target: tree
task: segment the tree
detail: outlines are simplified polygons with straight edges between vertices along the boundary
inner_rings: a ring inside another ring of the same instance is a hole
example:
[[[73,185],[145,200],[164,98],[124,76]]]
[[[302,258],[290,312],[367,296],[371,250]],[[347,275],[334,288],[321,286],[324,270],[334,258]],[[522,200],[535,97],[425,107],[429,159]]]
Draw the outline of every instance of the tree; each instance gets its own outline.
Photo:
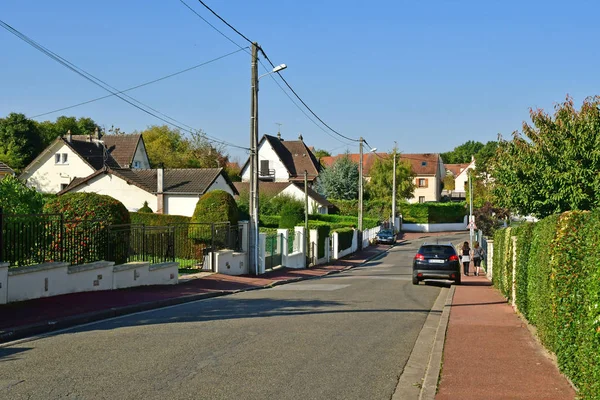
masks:
[[[323,169],[317,180],[317,191],[326,197],[334,199],[347,200],[358,199],[358,182],[359,176],[358,165],[351,160],[347,153],[344,157],[340,157],[330,166]]]
[[[319,149],[316,149],[312,150],[312,152],[319,161],[322,157],[328,157],[332,155],[326,150],[320,149]]]
[[[74,117],[61,116],[57,118],[55,122],[49,121],[45,121],[38,123],[44,146],[45,147],[57,138],[65,135],[70,131],[72,135],[89,135],[94,133],[97,128],[100,129],[92,118],[82,117],[78,119]]]
[[[448,174],[444,176],[443,182],[444,186],[444,190],[455,190],[455,178],[452,174]]]
[[[572,98],[567,97],[564,103],[555,106],[555,112],[552,116],[539,109],[529,111],[533,125],[523,122],[523,132],[514,132],[512,141],[500,141],[497,153],[489,167],[494,181],[493,193],[499,205],[517,211],[524,216],[530,214],[541,217],[570,210],[588,210],[600,205],[600,125],[600,96],[586,98],[579,112],[575,108]]]
[[[474,141],[470,140],[465,143],[454,148],[452,151],[440,154],[444,163],[449,164],[466,163],[470,163],[472,159],[484,146],[482,142]]]
[[[42,212],[44,202],[42,194],[32,188],[28,188],[23,182],[12,176],[8,176],[0,180],[0,208],[2,208],[4,213],[15,214],[38,214]]]
[[[380,158],[376,159],[370,170],[370,180],[366,186],[367,195],[369,199],[383,200],[390,203],[392,199],[394,153],[396,156],[396,199],[404,199],[413,197],[415,187],[414,182],[415,175],[409,162],[400,160],[400,155],[395,148],[388,156],[382,159]]]
[[[0,119],[0,160],[14,169],[19,170],[28,165],[43,149],[43,144],[37,124],[33,121],[26,118],[24,114],[12,113],[5,118]]]

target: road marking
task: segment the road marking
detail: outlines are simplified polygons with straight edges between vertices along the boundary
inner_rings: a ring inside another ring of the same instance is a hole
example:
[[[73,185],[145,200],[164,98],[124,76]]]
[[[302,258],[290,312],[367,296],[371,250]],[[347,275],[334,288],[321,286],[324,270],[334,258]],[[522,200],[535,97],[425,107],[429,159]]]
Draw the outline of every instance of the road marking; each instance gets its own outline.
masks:
[[[269,290],[304,291],[332,291],[341,289],[350,286],[346,284],[290,284],[284,285],[274,287]]]

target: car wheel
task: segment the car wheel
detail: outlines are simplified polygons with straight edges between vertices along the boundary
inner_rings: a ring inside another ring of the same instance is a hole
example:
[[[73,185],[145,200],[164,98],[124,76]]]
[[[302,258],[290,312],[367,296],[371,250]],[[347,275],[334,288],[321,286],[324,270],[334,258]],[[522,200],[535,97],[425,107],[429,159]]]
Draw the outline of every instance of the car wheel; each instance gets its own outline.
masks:
[[[415,276],[413,276],[412,279],[412,284],[414,285],[418,285],[419,283],[419,279]]]

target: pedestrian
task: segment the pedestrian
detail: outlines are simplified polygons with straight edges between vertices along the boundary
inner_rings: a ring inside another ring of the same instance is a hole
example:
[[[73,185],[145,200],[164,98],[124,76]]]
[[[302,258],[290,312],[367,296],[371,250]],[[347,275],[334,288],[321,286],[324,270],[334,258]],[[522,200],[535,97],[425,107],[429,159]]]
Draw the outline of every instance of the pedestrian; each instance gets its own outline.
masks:
[[[474,242],[473,255],[473,261],[475,269],[475,275],[478,276],[480,271],[481,260],[485,257],[485,250],[481,247],[480,246],[478,242]]]
[[[461,260],[463,264],[464,271],[464,275],[468,276],[469,274],[469,267],[470,263],[471,251],[468,241],[465,241],[461,249]]]

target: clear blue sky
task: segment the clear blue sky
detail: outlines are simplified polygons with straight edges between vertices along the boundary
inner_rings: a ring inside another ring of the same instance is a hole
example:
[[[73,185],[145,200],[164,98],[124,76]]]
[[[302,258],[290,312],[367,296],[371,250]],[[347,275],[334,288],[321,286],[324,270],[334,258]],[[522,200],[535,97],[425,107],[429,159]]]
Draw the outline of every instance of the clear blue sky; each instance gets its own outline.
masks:
[[[528,118],[528,107],[550,109],[570,93],[578,105],[587,96],[600,94],[599,53],[598,49],[600,4],[596,1],[448,1],[234,0],[206,0],[207,4],[252,40],[258,41],[274,63],[287,63],[284,76],[315,112],[333,128],[350,137],[362,136],[374,147],[387,152],[396,140],[403,153],[447,151],[468,140],[496,140],[498,132],[507,137]],[[121,90],[234,51],[238,48],[207,25],[177,0],[152,1],[4,0],[0,3],[0,18],[63,57]],[[241,52],[214,63],[128,94],[166,114],[217,137],[244,146],[249,146],[250,55]],[[0,28],[0,117],[14,111],[31,116],[107,94]],[[295,138],[301,132],[307,144],[341,153],[347,147],[324,133],[302,114],[268,76],[260,81],[260,134],[277,132],[276,122],[282,123],[283,138]],[[162,123],[114,97],[45,117],[53,120],[61,114],[90,117],[108,128],[113,125],[127,132]],[[185,0],[189,5],[243,47],[248,43],[207,12],[196,0]],[[244,162],[246,153],[230,148],[230,154]]]

